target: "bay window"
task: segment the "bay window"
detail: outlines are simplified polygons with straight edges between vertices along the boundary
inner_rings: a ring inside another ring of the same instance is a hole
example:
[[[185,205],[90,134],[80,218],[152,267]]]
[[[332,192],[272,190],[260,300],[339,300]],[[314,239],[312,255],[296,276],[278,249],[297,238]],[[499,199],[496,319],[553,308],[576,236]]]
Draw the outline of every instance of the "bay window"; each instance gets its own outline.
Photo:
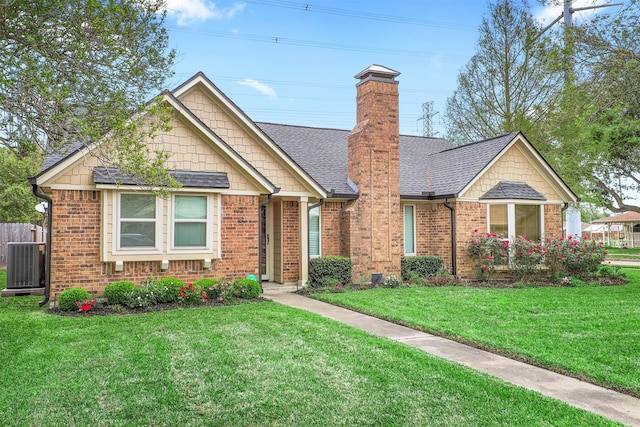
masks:
[[[529,240],[537,242],[542,241],[543,231],[542,205],[530,204],[524,204],[507,203],[503,204],[489,204],[488,211],[489,232],[503,236],[505,239],[509,239],[520,236],[524,236]]]

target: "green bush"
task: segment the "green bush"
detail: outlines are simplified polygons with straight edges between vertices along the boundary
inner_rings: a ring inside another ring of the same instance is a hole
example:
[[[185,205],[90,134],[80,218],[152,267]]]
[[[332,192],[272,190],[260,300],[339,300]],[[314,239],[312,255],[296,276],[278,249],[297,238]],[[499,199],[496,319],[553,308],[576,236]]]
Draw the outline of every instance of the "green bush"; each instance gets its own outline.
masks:
[[[309,286],[314,288],[318,287],[335,286],[336,284],[351,285],[352,269],[352,264],[349,258],[334,256],[326,256],[311,259],[310,263],[309,280]]]
[[[58,298],[58,308],[62,311],[71,311],[79,309],[76,302],[83,302],[89,300],[92,298],[89,292],[83,289],[79,288],[71,288],[61,292]]]
[[[128,307],[132,308],[147,307],[151,305],[154,305],[160,302],[158,299],[159,294],[155,290],[154,284],[146,284],[134,288],[134,289],[129,295],[129,297],[125,303]]]
[[[258,298],[261,294],[262,290],[260,284],[256,281],[252,279],[237,279],[230,285],[227,292],[230,297],[240,298],[245,299],[249,299]]]
[[[436,275],[438,271],[442,268],[444,264],[441,258],[433,256],[410,256],[401,258],[401,275],[403,281],[409,281],[417,276],[427,278]]]
[[[157,293],[158,303],[170,303],[177,302],[179,298],[180,289],[185,286],[185,282],[181,280],[174,277],[165,277],[156,280],[153,284],[157,289],[155,293]]]
[[[128,281],[118,281],[110,284],[105,287],[104,294],[103,296],[107,299],[108,304],[125,304],[129,299],[130,294],[132,293],[136,286],[134,282]]]

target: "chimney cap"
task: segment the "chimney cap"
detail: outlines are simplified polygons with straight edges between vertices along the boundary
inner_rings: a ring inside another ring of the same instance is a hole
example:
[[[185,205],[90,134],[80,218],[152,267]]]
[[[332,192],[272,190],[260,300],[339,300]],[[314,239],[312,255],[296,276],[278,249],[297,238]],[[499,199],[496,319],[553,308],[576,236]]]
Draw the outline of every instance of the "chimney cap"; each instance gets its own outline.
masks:
[[[364,80],[372,77],[378,79],[393,81],[395,80],[393,79],[402,73],[391,69],[377,64],[373,64],[364,70],[359,73],[354,77],[357,79]]]

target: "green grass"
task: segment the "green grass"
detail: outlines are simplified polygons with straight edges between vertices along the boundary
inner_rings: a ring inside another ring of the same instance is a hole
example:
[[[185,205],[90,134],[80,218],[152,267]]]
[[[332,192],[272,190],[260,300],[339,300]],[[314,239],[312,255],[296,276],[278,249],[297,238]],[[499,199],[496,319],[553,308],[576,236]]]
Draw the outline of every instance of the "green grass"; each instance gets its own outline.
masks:
[[[58,317],[37,307],[38,297],[0,298],[0,352],[3,364],[0,374],[0,426],[56,426],[60,425],[125,426],[155,425],[160,426],[272,426],[377,425],[481,426],[492,425],[533,426],[618,425],[600,417],[386,339],[379,338],[322,317],[269,302],[223,307],[208,307],[122,316],[90,317]]]
[[[608,253],[606,257],[608,259],[623,259],[636,260],[640,260],[640,248],[629,248],[625,249],[619,248],[607,248]]]
[[[631,282],[625,286],[558,288],[547,287],[503,289],[460,287],[387,289],[316,295],[318,299],[345,306],[429,332],[467,342],[513,357],[518,358],[640,397],[640,270],[626,270]]]

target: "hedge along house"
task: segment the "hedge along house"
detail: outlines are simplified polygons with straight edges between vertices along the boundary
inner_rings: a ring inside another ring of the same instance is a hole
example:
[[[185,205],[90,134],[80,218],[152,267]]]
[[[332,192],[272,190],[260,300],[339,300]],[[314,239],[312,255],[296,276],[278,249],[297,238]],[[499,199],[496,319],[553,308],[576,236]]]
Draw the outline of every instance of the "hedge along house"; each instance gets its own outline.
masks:
[[[562,234],[562,207],[577,198],[520,132],[455,147],[443,139],[398,135],[398,72],[374,64],[357,75],[357,123],[351,131],[254,122],[200,72],[161,99],[173,108],[172,130],[160,134],[148,144],[172,153],[167,165],[182,186],[164,200],[142,190],[116,170],[106,170],[82,149],[65,156],[48,156],[43,172],[30,180],[35,192],[51,199],[50,279],[48,295],[72,287],[83,287],[98,295],[108,283],[124,279],[139,282],[149,277],[173,276],[189,281],[204,277],[241,277],[254,273],[271,282],[302,285],[308,279],[309,258],[337,254],[351,258],[355,277],[375,273],[399,275],[402,256],[439,255],[454,274],[471,278],[474,270],[461,248],[475,229],[499,232],[508,236],[525,234],[534,239]]]

